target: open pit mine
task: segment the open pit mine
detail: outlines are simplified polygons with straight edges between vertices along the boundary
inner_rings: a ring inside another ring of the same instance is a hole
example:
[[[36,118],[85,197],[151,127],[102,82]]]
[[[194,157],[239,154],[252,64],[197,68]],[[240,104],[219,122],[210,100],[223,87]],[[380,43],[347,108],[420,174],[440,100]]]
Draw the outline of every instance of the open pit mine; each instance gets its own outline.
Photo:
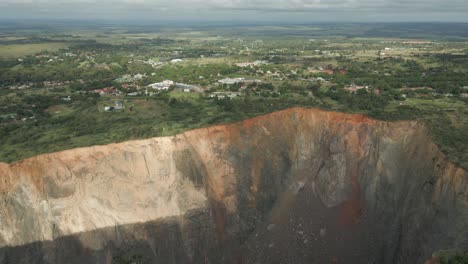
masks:
[[[75,149],[37,156],[10,164],[0,163],[0,263],[22,264],[103,263],[364,263],[424,263],[440,250],[468,250],[468,172],[450,162],[432,141],[429,130],[416,121],[386,122],[355,115],[311,109],[294,108],[230,124],[198,129],[174,136],[131,141],[115,144]]]

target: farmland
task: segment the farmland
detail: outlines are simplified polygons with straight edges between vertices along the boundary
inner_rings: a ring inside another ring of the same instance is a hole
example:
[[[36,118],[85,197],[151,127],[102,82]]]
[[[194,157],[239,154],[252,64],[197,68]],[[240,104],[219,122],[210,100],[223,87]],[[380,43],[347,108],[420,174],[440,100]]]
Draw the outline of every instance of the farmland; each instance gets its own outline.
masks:
[[[0,57],[7,58],[17,58],[30,55],[36,54],[42,52],[53,52],[67,47],[67,43],[50,42],[52,43],[30,44],[7,44],[9,45],[0,44]]]

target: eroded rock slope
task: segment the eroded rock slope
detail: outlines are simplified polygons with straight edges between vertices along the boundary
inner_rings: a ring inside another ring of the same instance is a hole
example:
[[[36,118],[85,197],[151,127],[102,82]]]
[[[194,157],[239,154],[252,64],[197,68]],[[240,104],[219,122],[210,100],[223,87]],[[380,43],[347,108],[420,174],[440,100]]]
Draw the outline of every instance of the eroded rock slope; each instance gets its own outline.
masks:
[[[231,124],[193,130],[176,136],[133,141],[110,145],[76,149],[38,156],[11,164],[0,164],[0,263],[122,263],[133,259],[142,263],[422,263],[438,250],[455,248],[468,251],[468,173],[447,160],[432,141],[426,128],[415,122],[383,122],[361,116],[310,109],[295,108]]]

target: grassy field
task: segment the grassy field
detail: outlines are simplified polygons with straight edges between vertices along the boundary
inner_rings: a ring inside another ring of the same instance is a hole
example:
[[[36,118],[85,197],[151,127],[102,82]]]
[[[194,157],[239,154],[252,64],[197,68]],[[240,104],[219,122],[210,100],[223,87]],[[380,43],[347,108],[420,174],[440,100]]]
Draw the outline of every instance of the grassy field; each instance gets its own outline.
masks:
[[[0,57],[9,58],[15,58],[34,54],[45,51],[55,51],[66,48],[70,45],[69,43],[55,42],[50,43],[30,44],[18,44],[4,45],[0,45]]]

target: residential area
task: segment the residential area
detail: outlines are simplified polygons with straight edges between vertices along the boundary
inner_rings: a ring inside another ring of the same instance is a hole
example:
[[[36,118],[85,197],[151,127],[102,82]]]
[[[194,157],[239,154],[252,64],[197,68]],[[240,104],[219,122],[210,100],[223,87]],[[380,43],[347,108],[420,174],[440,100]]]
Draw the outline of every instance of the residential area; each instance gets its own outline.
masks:
[[[270,32],[271,36],[261,36],[260,32],[268,29],[252,27],[252,36],[242,29],[229,33],[213,28],[193,34],[187,28],[165,33],[113,32],[96,32],[50,33],[48,38],[37,39],[32,36],[20,40],[0,39],[0,43],[21,47],[25,45],[41,45],[44,50],[28,54],[24,48],[0,58],[0,128],[5,140],[0,156],[11,160],[31,154],[35,151],[20,151],[30,147],[22,143],[28,138],[38,138],[36,150],[47,150],[50,142],[54,142],[54,149],[105,143],[135,138],[170,135],[193,128],[234,121],[272,111],[293,107],[315,107],[328,110],[361,113],[385,120],[418,119],[430,125],[453,156],[461,157],[459,146],[456,142],[464,137],[465,126],[462,120],[468,99],[468,61],[466,45],[462,40],[449,41],[440,38],[418,39],[367,36],[344,39],[327,35],[330,29],[312,32],[303,26],[277,30],[283,34],[294,34],[291,38],[279,37]]]

